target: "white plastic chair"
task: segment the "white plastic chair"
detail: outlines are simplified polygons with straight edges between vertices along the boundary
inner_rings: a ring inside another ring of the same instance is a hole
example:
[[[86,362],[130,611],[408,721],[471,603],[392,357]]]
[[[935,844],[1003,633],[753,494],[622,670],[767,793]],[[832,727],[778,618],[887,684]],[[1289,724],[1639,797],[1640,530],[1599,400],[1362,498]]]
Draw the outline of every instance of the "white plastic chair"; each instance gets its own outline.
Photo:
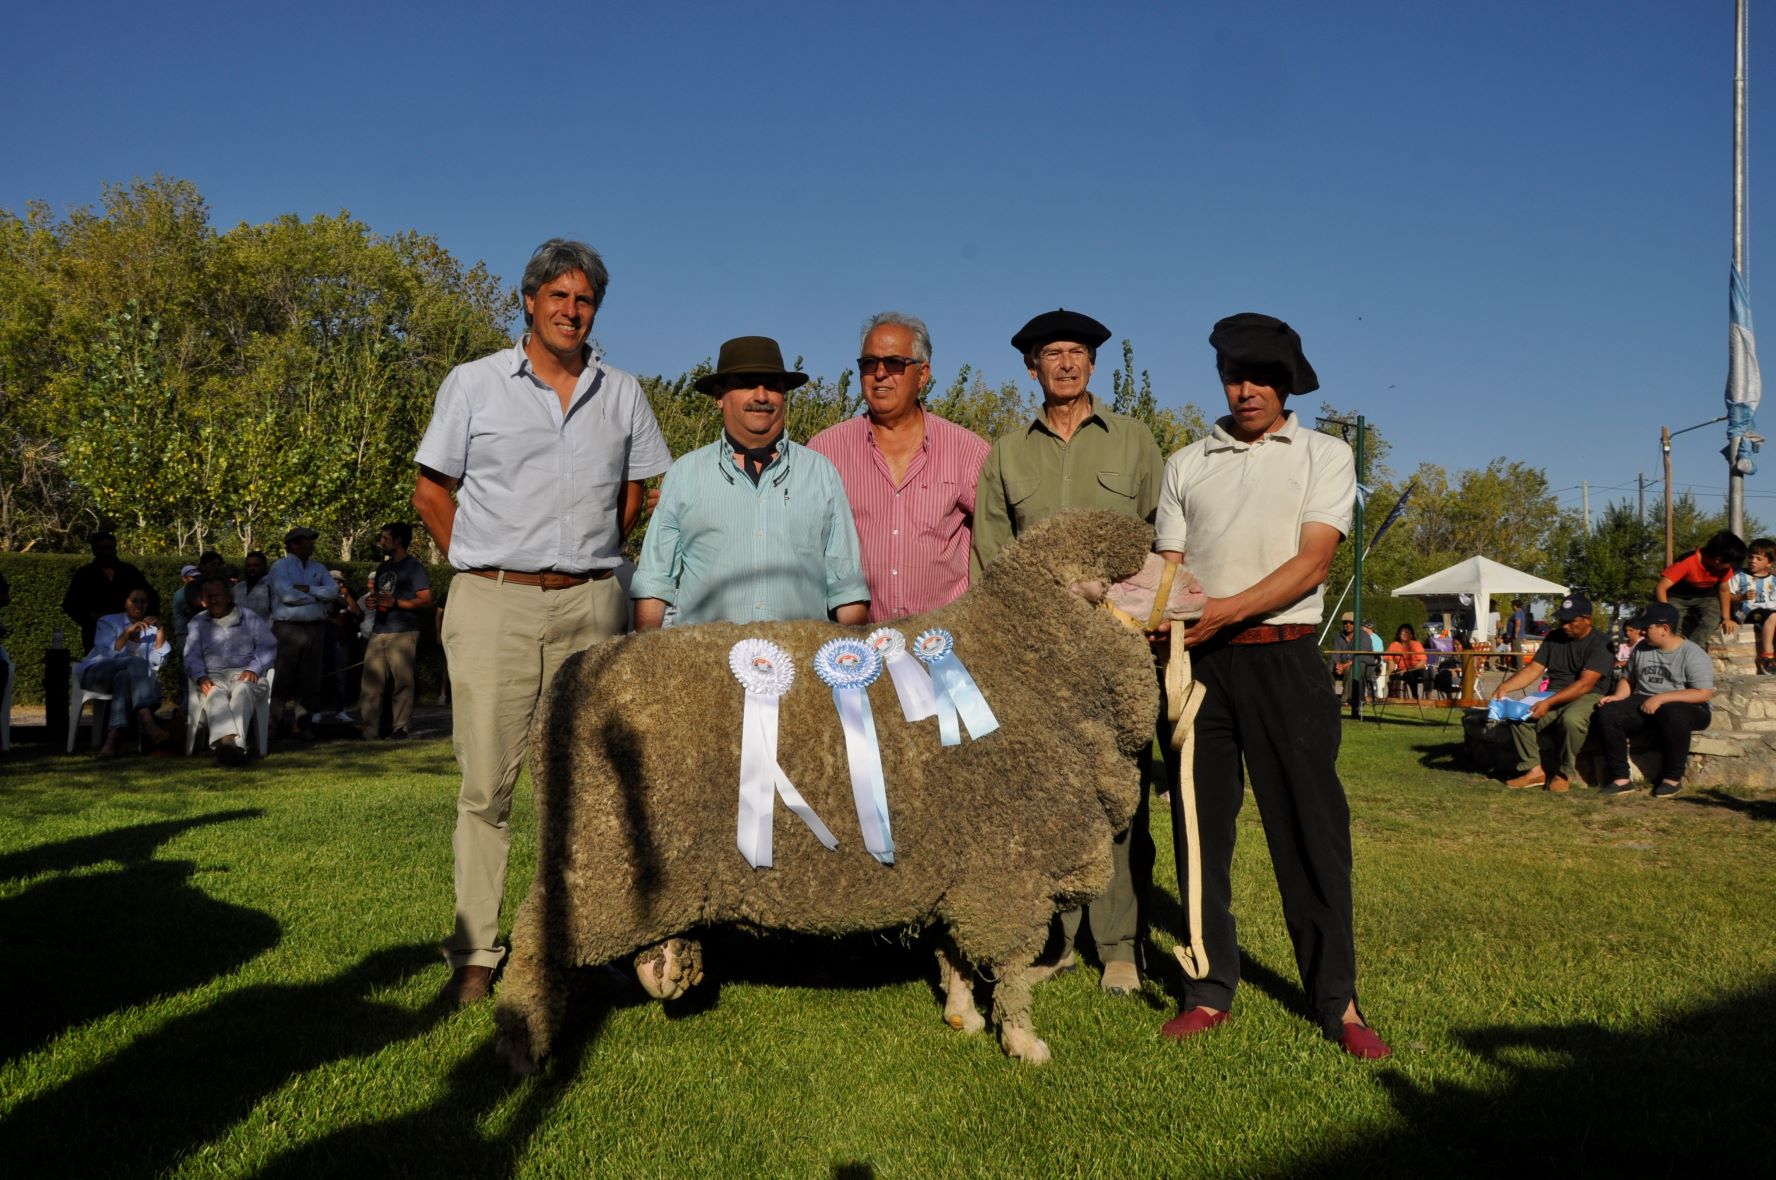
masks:
[[[258,752],[261,758],[268,756],[271,691],[275,669],[269,669],[261,679],[265,690],[255,694],[254,723],[257,730]],[[185,707],[186,725],[186,755],[191,755],[194,751],[198,729],[207,727],[200,719],[203,698],[196,681],[188,677]]]
[[[79,673],[77,668],[70,683],[70,708],[66,752],[71,754],[74,748],[81,714],[87,701],[95,702],[92,723],[92,745],[97,750],[103,743],[105,726],[102,720],[102,711],[98,703],[109,703],[113,698],[113,694],[105,690],[84,688],[79,681]]]

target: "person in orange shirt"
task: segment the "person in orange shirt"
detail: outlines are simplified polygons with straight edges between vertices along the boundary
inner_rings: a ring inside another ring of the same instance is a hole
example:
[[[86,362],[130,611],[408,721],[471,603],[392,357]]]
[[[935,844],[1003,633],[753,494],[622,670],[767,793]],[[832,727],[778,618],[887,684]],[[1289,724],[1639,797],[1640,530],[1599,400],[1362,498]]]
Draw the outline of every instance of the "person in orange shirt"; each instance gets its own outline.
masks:
[[[1655,589],[1655,600],[1675,606],[1680,614],[1679,634],[1705,646],[1718,627],[1731,635],[1738,629],[1733,614],[1730,581],[1735,570],[1746,563],[1747,544],[1733,532],[1723,531],[1714,535],[1702,547],[1665,569]]]
[[[1409,623],[1402,623],[1398,629],[1395,640],[1386,649],[1385,657],[1389,663],[1392,676],[1400,681],[1413,698],[1422,698],[1424,693],[1427,659],[1426,651],[1422,643],[1418,641],[1414,627]]]

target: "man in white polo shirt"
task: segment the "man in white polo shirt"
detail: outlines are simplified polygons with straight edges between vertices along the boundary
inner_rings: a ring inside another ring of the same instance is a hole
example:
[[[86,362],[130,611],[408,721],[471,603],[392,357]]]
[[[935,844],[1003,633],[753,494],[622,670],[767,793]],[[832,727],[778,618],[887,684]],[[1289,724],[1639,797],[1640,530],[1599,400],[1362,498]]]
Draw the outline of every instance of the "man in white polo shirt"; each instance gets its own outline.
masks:
[[[1231,907],[1230,870],[1246,775],[1260,812],[1303,985],[1326,1038],[1358,1057],[1384,1057],[1390,1051],[1363,1019],[1356,1000],[1348,805],[1334,765],[1340,740],[1339,710],[1315,638],[1323,607],[1322,588],[1334,553],[1350,526],[1356,489],[1353,456],[1344,442],[1306,428],[1283,405],[1288,394],[1313,392],[1319,384],[1292,328],[1273,317],[1245,312],[1219,321],[1210,336],[1229,410],[1209,436],[1181,449],[1166,464],[1156,519],[1156,547],[1170,562],[1185,559],[1209,596],[1203,613],[1187,634],[1195,677],[1206,691],[1195,725],[1194,792],[1197,848],[1189,848],[1186,824],[1175,823],[1187,937],[1207,954],[1186,984],[1182,1011],[1161,1031],[1180,1041],[1226,1021],[1239,980],[1238,949]],[[1192,852],[1200,859],[1199,887],[1193,890],[1185,867]],[[1174,791],[1174,820],[1184,808]]]
[[[454,839],[457,918],[444,950],[453,972],[444,996],[462,1005],[485,997],[506,951],[498,939],[509,839],[507,820],[535,706],[565,658],[625,629],[628,599],[614,576],[623,538],[641,514],[645,479],[667,470],[671,455],[636,379],[597,360],[587,343],[609,279],[599,255],[584,243],[554,239],[537,248],[523,274],[522,292],[528,331],[517,346],[454,368],[443,383],[418,453],[419,475],[412,503],[455,570],[442,637],[450,667],[455,751],[463,773]]]

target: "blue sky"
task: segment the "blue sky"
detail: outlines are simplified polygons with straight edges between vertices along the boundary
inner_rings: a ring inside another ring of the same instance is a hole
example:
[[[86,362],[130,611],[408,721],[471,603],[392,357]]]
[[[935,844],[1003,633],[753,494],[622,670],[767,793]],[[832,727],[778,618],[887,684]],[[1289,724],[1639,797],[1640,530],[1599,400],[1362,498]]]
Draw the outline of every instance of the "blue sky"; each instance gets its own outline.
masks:
[[[1569,505],[1589,479],[1595,506],[1659,475],[1658,425],[1687,426],[1719,415],[1727,358],[1733,15],[1732,0],[1448,4],[1223,0],[1150,4],[427,5],[130,5],[98,0],[74,11],[24,5],[9,13],[0,206],[94,204],[104,183],[160,173],[196,182],[220,226],[345,209],[383,233],[415,228],[514,281],[534,244],[557,233],[585,238],[605,253],[614,281],[596,332],[613,364],[643,373],[684,371],[733,334],[770,333],[813,371],[835,377],[856,353],[858,325],[884,307],[919,313],[932,325],[939,382],[965,361],[993,380],[1029,381],[1007,339],[1027,317],[1058,304],[1085,310],[1131,340],[1163,403],[1218,404],[1206,333],[1221,314],[1265,310],[1298,326],[1330,402],[1366,413],[1394,441],[1394,465],[1477,466],[1500,454],[1542,465]],[[1677,440],[1677,483],[1716,503],[1725,481],[1719,427]],[[1752,14],[1750,227],[1759,225],[1762,43]],[[1776,521],[1776,483],[1763,473],[1748,480],[1748,508]],[[1760,304],[1755,231],[1749,235],[1753,307],[1776,325],[1776,303]]]

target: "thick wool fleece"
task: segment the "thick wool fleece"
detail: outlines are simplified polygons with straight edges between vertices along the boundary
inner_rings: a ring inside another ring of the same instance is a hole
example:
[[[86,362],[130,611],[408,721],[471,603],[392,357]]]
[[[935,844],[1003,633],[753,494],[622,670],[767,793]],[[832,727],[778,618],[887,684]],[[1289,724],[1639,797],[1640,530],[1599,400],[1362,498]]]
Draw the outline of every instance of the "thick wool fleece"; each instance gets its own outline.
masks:
[[[1142,638],[1067,589],[1080,582],[1114,582],[1141,568],[1154,536],[1148,525],[1110,512],[1069,512],[1045,520],[1003,551],[977,585],[954,603],[901,625],[909,641],[926,627],[945,627],[1001,725],[985,738],[943,748],[935,720],[907,724],[886,673],[869,689],[888,794],[896,863],[885,867],[865,852],[854,810],[843,733],[830,690],[811,673],[813,653],[827,640],[871,630],[813,621],[747,625],[714,623],[632,635],[601,644],[566,661],[552,684],[531,736],[540,850],[536,877],[516,920],[497,1016],[506,1053],[517,1064],[541,1058],[556,1033],[567,997],[563,969],[612,962],[697,927],[719,924],[827,935],[941,923],[966,962],[1000,978],[1038,953],[1053,913],[1091,899],[1108,884],[1111,838],[1128,823],[1141,791],[1136,755],[1152,740],[1159,701],[1151,654]],[[776,807],[773,868],[754,870],[734,842],[744,691],[727,669],[729,648],[747,636],[769,639],[793,655],[797,678],[781,704],[780,765],[840,841],[830,852],[780,804]]]

